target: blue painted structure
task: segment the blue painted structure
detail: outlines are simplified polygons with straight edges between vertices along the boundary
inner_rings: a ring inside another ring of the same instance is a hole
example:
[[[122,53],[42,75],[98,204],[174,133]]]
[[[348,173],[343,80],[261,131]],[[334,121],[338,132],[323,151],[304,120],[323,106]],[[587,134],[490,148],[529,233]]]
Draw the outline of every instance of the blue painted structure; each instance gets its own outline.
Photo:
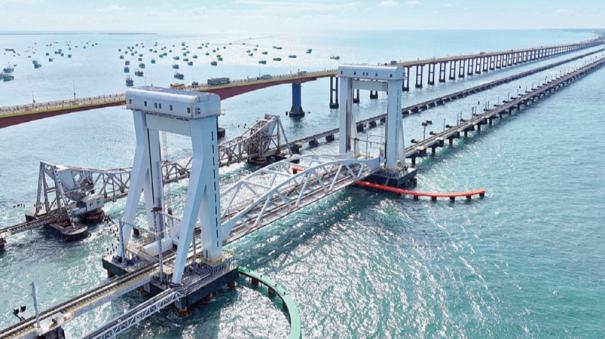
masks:
[[[301,91],[302,87],[300,83],[292,83],[292,106],[288,114],[289,114],[290,117],[304,117],[305,113],[302,108],[301,100],[302,94],[301,96]]]

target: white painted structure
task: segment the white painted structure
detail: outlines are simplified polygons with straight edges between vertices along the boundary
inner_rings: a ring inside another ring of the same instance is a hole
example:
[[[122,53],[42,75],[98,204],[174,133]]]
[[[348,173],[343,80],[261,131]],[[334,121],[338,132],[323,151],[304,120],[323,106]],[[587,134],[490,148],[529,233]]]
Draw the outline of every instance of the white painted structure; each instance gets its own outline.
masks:
[[[356,120],[352,109],[354,89],[388,92],[387,113],[385,143],[385,169],[390,170],[397,170],[404,165],[404,160],[403,148],[404,144],[401,105],[401,97],[404,74],[404,67],[384,66],[347,66],[338,67],[337,75],[340,79],[340,120],[339,124],[340,132],[339,150],[341,154],[353,153],[358,155],[359,151],[355,147],[355,140],[357,135]]]
[[[174,244],[178,246],[172,281],[180,285],[186,261],[188,250],[192,241],[195,226],[199,220],[201,224],[202,252],[209,262],[218,261],[222,254],[222,243],[220,239],[220,205],[219,190],[217,120],[220,110],[220,98],[215,94],[189,92],[152,87],[143,87],[126,90],[127,109],[133,109],[136,137],[136,149],[126,205],[121,224],[121,244],[117,252],[123,257],[128,245],[136,215],[141,193],[143,191],[149,229],[156,233],[159,252],[163,252]],[[191,137],[193,154],[191,162],[191,171],[185,206],[180,225],[175,226],[171,235],[164,233],[166,207],[163,195],[161,152],[159,132],[164,131]]]

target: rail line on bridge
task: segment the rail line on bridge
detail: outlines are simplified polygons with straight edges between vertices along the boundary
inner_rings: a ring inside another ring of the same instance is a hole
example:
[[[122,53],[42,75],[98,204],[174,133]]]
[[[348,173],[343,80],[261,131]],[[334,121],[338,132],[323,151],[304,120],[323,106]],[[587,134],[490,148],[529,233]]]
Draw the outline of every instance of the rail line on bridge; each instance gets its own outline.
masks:
[[[554,68],[567,63],[571,62],[605,51],[605,47],[597,50],[533,69],[489,82],[461,90],[435,98],[431,99],[402,108],[403,116],[419,113],[428,109],[461,99],[470,95],[479,93],[504,84]],[[291,141],[285,145],[295,150],[301,148],[304,144],[308,143],[310,147],[316,147],[319,143],[320,139],[325,138],[327,142],[333,141],[333,137],[338,133],[338,128],[328,130]],[[370,127],[374,127],[377,125],[376,121],[384,122],[385,114],[380,114],[375,116],[363,119],[357,122],[358,128],[363,129]]]
[[[283,151],[288,149],[296,153],[307,143],[311,148],[319,145],[319,140],[323,138],[327,142],[333,141],[338,133],[338,128],[318,133],[288,142],[281,124],[277,124],[274,117],[268,116],[256,123],[242,135],[222,143],[219,149],[219,162],[221,167],[248,160],[249,156],[261,156],[276,155]],[[402,114],[407,115],[420,113],[428,109],[454,101],[537,73],[605,51],[603,48],[523,72],[431,99],[402,108]],[[102,185],[96,188],[97,192],[104,194],[104,202],[112,202],[127,196],[130,168],[123,168],[104,170],[70,167],[65,167],[77,172],[88,173],[94,176],[90,179],[95,183],[101,181]],[[54,210],[62,208],[60,203],[43,200],[39,191],[37,206],[51,212],[40,214],[40,219],[17,224],[0,229],[0,241],[14,234],[41,227],[45,224],[64,218],[66,214],[64,209]],[[173,183],[188,177],[191,166],[191,158],[163,163],[164,183]],[[358,128],[363,129],[377,126],[377,121],[383,122],[386,114],[381,114],[358,121]],[[56,166],[49,164],[41,163],[41,167]],[[44,172],[53,172],[51,169]]]
[[[427,148],[434,148],[443,147],[446,139],[451,142],[463,133],[474,130],[480,131],[481,126],[501,117],[506,114],[512,114],[530,106],[534,102],[544,98],[558,90],[563,88],[593,71],[602,67],[605,63],[605,57],[600,59],[541,85],[505,103],[476,116],[472,119],[456,126],[451,127],[411,146],[405,148],[406,157],[416,157],[426,153]],[[62,321],[67,320],[83,312],[117,296],[132,290],[148,282],[152,273],[158,268],[158,263],[150,263],[116,279],[94,288],[77,297],[73,298],[42,312],[41,317],[42,321],[47,321],[52,318]],[[265,172],[258,175],[268,175],[272,182],[281,175],[295,175],[282,183],[291,181],[296,178],[301,178],[306,175],[323,177],[324,179],[316,183],[318,187],[330,182],[322,175],[334,173],[332,168],[326,168],[321,172],[315,172],[320,166],[302,167],[306,170],[295,174],[302,165],[285,160],[267,167]],[[293,202],[292,198],[297,196],[288,193],[298,191],[287,189],[278,193],[273,189],[268,189],[262,194],[266,199],[256,201],[265,202],[285,200],[280,206],[273,205],[277,217],[283,216],[279,211]],[[0,331],[0,337],[16,336],[36,332],[36,319],[32,317]],[[344,173],[347,177],[347,183],[341,182],[335,189],[341,189],[359,180],[359,176],[365,175],[365,171],[343,171],[339,169],[337,173]],[[231,230],[236,231],[236,237],[240,236],[237,232],[237,227],[226,227],[227,234],[223,234],[223,239],[228,243]],[[239,212],[227,212],[223,216],[229,218],[233,215],[256,210],[253,208],[245,208]],[[317,194],[317,189],[310,188],[307,192],[313,201],[321,199],[322,196],[312,196]],[[276,219],[270,213],[263,217],[267,222],[262,224],[270,223]],[[258,219],[253,225],[248,230],[253,231],[257,229]],[[231,206],[244,206],[245,199]],[[166,259],[167,264],[175,257],[170,254]],[[258,215],[258,209],[249,216],[253,218]],[[335,190],[325,192],[323,197],[332,194]],[[241,182],[233,187],[239,187],[247,183]],[[281,165],[283,169],[275,172]],[[333,179],[332,183],[340,180]],[[332,178],[339,178],[337,174]],[[286,200],[284,195],[288,195]],[[350,166],[354,165],[353,161]]]
[[[409,90],[410,69],[416,67],[416,88],[421,88],[424,80],[423,74],[424,66],[428,67],[427,84],[435,85],[436,64],[439,64],[439,82],[446,82],[446,68],[449,63],[449,79],[464,78],[465,74],[469,76],[528,62],[532,62],[594,46],[603,43],[599,38],[587,41],[571,44],[520,49],[512,49],[508,51],[485,52],[446,57],[396,62],[391,64],[406,68],[404,84],[402,90]],[[75,112],[106,107],[125,105],[125,97],[123,93],[79,98],[72,100],[63,100],[11,106],[0,107],[0,128],[6,127],[34,120]],[[298,84],[327,77],[333,78],[337,75],[335,70],[325,70],[313,72],[302,72],[273,76],[269,79],[247,79],[235,80],[228,84],[212,86],[204,85],[185,88],[194,91],[208,92],[217,94],[223,99],[255,90],[282,84]],[[330,107],[338,107],[338,97],[335,103],[331,95],[338,90],[330,87]]]

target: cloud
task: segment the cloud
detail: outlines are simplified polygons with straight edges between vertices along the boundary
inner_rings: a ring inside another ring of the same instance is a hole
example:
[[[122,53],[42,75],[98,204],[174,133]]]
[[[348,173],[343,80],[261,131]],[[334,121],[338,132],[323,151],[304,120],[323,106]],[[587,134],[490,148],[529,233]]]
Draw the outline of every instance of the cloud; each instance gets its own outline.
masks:
[[[388,8],[395,7],[398,3],[394,0],[382,0],[378,5],[378,7],[384,8]]]
[[[96,9],[97,12],[121,12],[129,10],[130,8],[125,6],[112,4],[107,6]]]
[[[42,2],[42,0],[0,0],[0,7],[8,6],[13,5],[36,5]]]
[[[555,10],[555,13],[559,15],[566,15],[564,16],[576,15],[577,13],[576,11],[571,9],[565,8],[559,8]]]

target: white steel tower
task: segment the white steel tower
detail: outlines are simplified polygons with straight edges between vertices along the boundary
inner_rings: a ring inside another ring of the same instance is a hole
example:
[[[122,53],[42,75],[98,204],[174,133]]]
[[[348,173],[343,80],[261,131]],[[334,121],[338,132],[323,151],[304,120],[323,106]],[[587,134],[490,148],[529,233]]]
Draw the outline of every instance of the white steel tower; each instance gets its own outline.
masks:
[[[173,284],[180,284],[196,223],[201,221],[202,253],[209,262],[220,261],[222,254],[222,243],[220,239],[220,205],[219,190],[217,120],[220,110],[220,99],[217,95],[208,93],[197,93],[152,87],[141,87],[127,90],[126,95],[127,107],[133,111],[136,136],[136,148],[130,186],[125,209],[121,224],[120,245],[118,251],[121,258],[126,253],[141,193],[143,191],[149,229],[161,235],[158,239],[156,253],[160,256],[166,250],[177,244],[177,253],[172,278]],[[164,131],[191,137],[193,152],[191,170],[185,205],[180,224],[176,226],[171,235],[164,231],[165,224],[164,215],[166,208],[163,196],[160,143],[159,132]]]
[[[357,130],[356,121],[352,108],[353,98],[353,91],[357,89],[387,92],[388,97],[386,127],[385,132],[385,153],[384,166],[387,171],[398,171],[405,167],[403,148],[404,144],[401,108],[401,95],[404,76],[404,71],[403,67],[383,66],[339,66],[337,75],[340,79],[340,138],[339,150],[341,154],[353,152],[357,155],[358,151],[354,149]]]

